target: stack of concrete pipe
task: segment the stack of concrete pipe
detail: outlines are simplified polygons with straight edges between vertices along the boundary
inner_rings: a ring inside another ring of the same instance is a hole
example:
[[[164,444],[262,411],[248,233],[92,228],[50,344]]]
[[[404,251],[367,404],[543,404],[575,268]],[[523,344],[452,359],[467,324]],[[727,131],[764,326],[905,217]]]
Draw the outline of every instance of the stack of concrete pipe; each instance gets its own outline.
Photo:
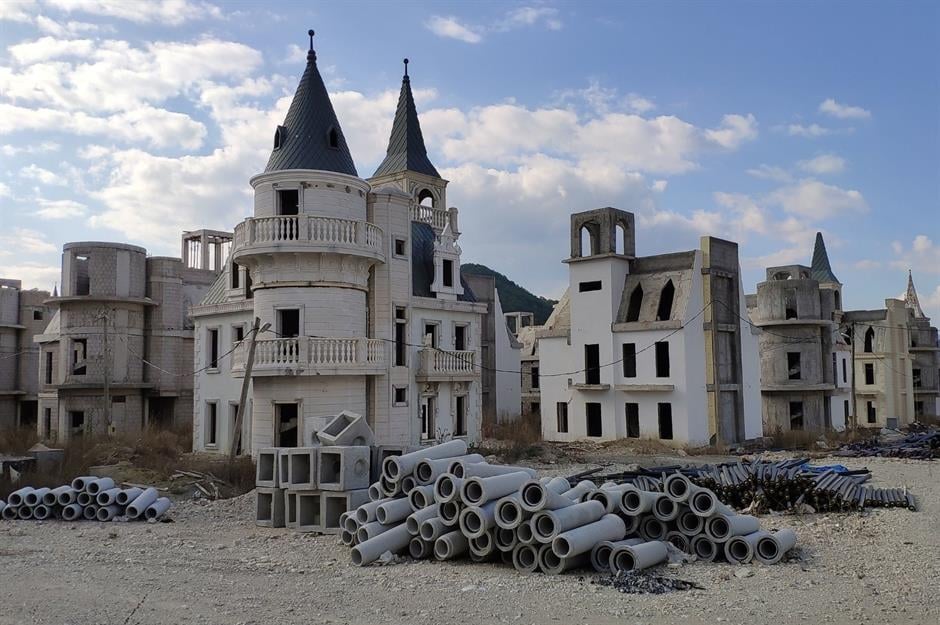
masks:
[[[358,566],[368,565],[387,552],[443,560],[466,557],[474,561],[500,561],[526,573],[538,571],[553,574],[590,566],[603,573],[645,569],[667,561],[670,544],[705,561],[724,559],[735,564],[756,560],[769,564],[779,562],[796,541],[795,533],[787,529],[772,533],[761,530],[756,517],[735,514],[709,490],[695,485],[679,472],[666,479],[663,491],[643,490],[632,484],[603,483],[599,487],[587,480],[572,485],[567,478],[539,478],[535,471],[524,467],[487,464],[481,456],[469,453],[463,441],[453,441],[384,460],[381,478],[369,488],[370,501],[343,516],[341,540],[352,549],[351,561]]]
[[[156,488],[119,488],[111,478],[91,476],[76,477],[70,484],[54,488],[44,488],[23,487],[10,494],[6,502],[0,501],[0,516],[4,520],[61,520],[70,521],[87,520],[112,521],[117,519],[126,520],[156,521],[163,517],[172,505],[168,498],[160,497]]]

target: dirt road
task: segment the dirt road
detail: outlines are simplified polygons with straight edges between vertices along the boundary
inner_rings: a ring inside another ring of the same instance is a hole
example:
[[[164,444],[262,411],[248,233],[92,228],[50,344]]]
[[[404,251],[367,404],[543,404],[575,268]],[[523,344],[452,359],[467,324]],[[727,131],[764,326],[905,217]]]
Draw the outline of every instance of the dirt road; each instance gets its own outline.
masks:
[[[940,463],[874,459],[830,460],[852,466],[872,468],[876,485],[908,486],[919,496],[922,511],[876,510],[869,513],[763,517],[765,527],[793,527],[799,535],[799,559],[775,566],[692,563],[665,573],[700,583],[705,589],[653,596],[626,595],[591,583],[591,573],[554,576],[523,576],[504,566],[461,563],[411,562],[379,567],[355,568],[348,563],[348,552],[336,539],[254,527],[252,496],[210,503],[183,502],[174,509],[175,523],[156,524],[128,523],[0,522],[0,624],[119,625],[377,623],[477,624],[490,623],[738,623],[749,625],[800,623],[940,623],[937,587],[940,571]],[[551,473],[567,473],[572,468],[553,464]]]

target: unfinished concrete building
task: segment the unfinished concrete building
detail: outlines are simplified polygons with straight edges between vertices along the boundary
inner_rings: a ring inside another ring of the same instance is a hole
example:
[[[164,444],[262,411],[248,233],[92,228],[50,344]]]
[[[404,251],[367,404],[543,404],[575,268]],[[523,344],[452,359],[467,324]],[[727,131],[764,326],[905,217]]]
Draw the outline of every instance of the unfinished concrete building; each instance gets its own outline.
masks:
[[[635,256],[634,214],[613,207],[572,214],[568,289],[566,322],[559,318],[550,332],[539,334],[538,346],[543,437],[549,440],[648,438],[676,445],[733,444],[761,435],[757,340],[747,322],[736,243],[702,236],[700,249],[645,257]]]
[[[21,281],[13,279],[0,279],[0,429],[15,427],[33,427],[37,424],[38,408],[38,379],[36,375],[39,361],[39,349],[32,338],[43,331],[51,315],[51,308],[44,303],[50,296],[48,291],[22,289]]]
[[[842,319],[842,286],[831,269],[822,234],[817,233],[811,266],[796,265],[767,268],[766,273],[767,280],[758,284],[757,294],[748,297],[750,319],[759,330],[761,387],[764,430],[768,433],[796,430],[823,431],[833,428],[842,430],[852,413],[851,398],[852,377],[850,347],[839,330]]]
[[[538,326],[534,324],[534,315],[530,313],[507,313],[507,319],[511,328],[515,327],[517,331],[517,338],[522,346],[520,358],[521,412],[523,416],[532,416],[541,417],[541,393],[540,388],[541,382],[538,345],[539,336],[551,335],[553,329],[558,325],[560,320],[564,318],[563,325],[568,324],[569,301],[566,293],[561,301],[555,306],[551,315],[544,325]]]
[[[136,432],[148,426],[169,427],[188,423],[192,415],[192,325],[187,316],[188,307],[201,299],[218,274],[225,253],[221,242],[214,243],[215,265],[186,266],[180,258],[148,257],[144,248],[126,244],[98,242],[77,242],[64,245],[62,261],[61,294],[46,301],[55,311],[44,332],[34,338],[42,350],[37,368],[40,388],[38,430],[43,439],[66,442],[78,436]],[[183,242],[206,237],[206,232],[188,233]]]
[[[909,271],[908,282],[904,298],[905,304],[909,312],[910,340],[909,351],[912,357],[912,384],[914,396],[914,419],[926,423],[937,423],[940,418],[940,339],[937,328],[931,325],[920,304],[913,281],[912,272]]]

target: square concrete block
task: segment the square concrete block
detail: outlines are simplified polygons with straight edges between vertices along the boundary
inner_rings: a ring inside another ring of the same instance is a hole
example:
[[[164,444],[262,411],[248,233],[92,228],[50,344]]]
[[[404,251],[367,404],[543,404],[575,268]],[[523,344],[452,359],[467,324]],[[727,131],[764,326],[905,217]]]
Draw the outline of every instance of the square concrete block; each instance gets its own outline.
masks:
[[[288,471],[286,487],[295,490],[311,490],[317,488],[317,476],[318,448],[314,447],[288,449],[286,456]]]
[[[322,492],[322,532],[326,534],[339,534],[342,529],[340,525],[340,516],[344,513],[354,510],[364,503],[369,502],[368,489],[360,489],[343,492]]]
[[[371,449],[366,446],[332,446],[320,448],[318,455],[317,479],[320,490],[337,491],[346,491],[369,488],[370,480],[370,471]]]
[[[374,441],[374,435],[364,416],[347,411],[343,411],[329,422],[326,426],[317,433],[319,440],[325,445],[350,446],[370,446]]]
[[[322,513],[322,493],[319,491],[295,491],[297,517],[296,530],[300,532],[323,532]]]
[[[285,520],[284,515],[285,511],[284,494],[284,490],[277,488],[256,488],[256,525],[264,527],[285,527]]]
[[[263,488],[277,488],[279,485],[278,461],[280,452],[279,448],[268,448],[259,450],[256,462],[256,486]]]
[[[292,529],[296,529],[298,524],[297,519],[297,492],[288,490],[284,494],[284,499],[285,509],[284,513],[285,519],[285,527]]]
[[[403,445],[383,445],[372,447],[371,460],[371,482],[377,482],[381,478],[383,463],[386,457],[393,456],[399,456],[414,450],[412,447]]]
[[[277,462],[278,482],[278,486],[282,488],[286,488],[289,482],[289,467],[288,458],[291,448],[278,448],[279,453]]]

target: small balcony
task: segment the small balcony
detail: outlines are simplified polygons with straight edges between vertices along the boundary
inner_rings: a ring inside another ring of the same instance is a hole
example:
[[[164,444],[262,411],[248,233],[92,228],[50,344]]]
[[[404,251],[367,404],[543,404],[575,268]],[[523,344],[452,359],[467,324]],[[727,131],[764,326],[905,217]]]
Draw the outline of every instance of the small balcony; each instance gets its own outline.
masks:
[[[366,221],[301,214],[251,218],[246,219],[235,227],[233,256],[236,260],[240,257],[277,252],[342,253],[370,257],[383,262],[385,257],[382,229]]]
[[[419,204],[413,204],[411,210],[411,220],[429,224],[435,231],[442,231],[448,224],[450,220],[450,212],[447,210]]]
[[[385,346],[383,340],[358,337],[342,338],[326,338],[295,337],[258,340],[256,343],[252,377],[290,375],[377,375],[385,372]],[[233,353],[232,368],[233,375],[243,378],[249,349],[248,341],[243,341]]]
[[[418,351],[418,368],[416,374],[416,381],[471,381],[480,377],[480,373],[475,350],[446,350],[431,348],[424,348]]]

